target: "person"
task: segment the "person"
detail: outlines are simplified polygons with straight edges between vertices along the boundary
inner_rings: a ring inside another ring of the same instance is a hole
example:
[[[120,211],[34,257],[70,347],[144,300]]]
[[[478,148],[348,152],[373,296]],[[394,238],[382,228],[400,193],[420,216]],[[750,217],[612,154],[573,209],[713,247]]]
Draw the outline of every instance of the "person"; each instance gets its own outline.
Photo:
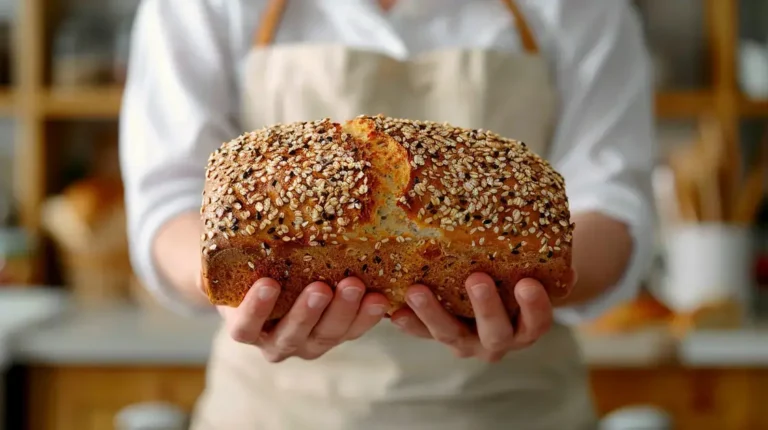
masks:
[[[452,317],[438,304],[428,285],[414,285],[408,292],[408,307],[385,319],[387,300],[352,277],[331,286],[318,281],[307,286],[286,317],[272,330],[261,329],[281,287],[271,278],[257,281],[238,308],[219,308],[224,324],[213,345],[205,390],[196,407],[193,430],[407,429],[592,429],[597,425],[581,354],[569,327],[635,295],[651,257],[652,215],[649,178],[654,156],[649,59],[636,13],[625,0],[145,0],[138,11],[121,121],[121,161],[126,186],[132,258],[138,275],[161,301],[183,313],[213,311],[201,289],[200,208],[206,159],[220,144],[248,131],[277,123],[333,118],[339,122],[365,114],[447,122],[457,126],[486,129],[526,142],[532,150],[547,157],[565,179],[575,228],[573,253],[574,291],[565,299],[551,302],[536,279],[521,280],[513,290],[522,310],[512,325],[489,276],[473,273],[465,283],[477,318],[473,327]]]

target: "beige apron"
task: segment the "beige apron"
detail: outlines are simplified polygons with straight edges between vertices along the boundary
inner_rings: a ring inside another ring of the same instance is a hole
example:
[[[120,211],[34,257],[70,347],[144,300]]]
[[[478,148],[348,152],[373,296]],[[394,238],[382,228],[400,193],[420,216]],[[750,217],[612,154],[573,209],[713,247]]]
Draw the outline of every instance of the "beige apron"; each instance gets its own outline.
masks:
[[[379,429],[458,430],[587,430],[596,426],[584,367],[570,330],[558,324],[531,348],[510,354],[498,364],[490,365],[474,359],[456,359],[446,347],[435,342],[405,336],[386,319],[360,340],[343,344],[313,362],[293,358],[276,365],[266,362],[257,348],[233,342],[224,330],[217,336],[209,366],[206,390],[198,405],[193,430],[375,430]],[[476,49],[440,50],[406,61],[350,47],[305,44],[269,46],[279,24],[286,1],[274,0],[270,5],[247,60],[244,87],[244,128],[254,129],[275,123],[329,118],[340,121],[362,114],[384,114],[396,117],[449,122],[458,126],[488,129],[526,142],[534,151],[545,155],[552,130],[556,105],[555,92],[546,61],[541,56],[522,16],[511,0],[504,1],[514,17],[527,53],[515,54]]]

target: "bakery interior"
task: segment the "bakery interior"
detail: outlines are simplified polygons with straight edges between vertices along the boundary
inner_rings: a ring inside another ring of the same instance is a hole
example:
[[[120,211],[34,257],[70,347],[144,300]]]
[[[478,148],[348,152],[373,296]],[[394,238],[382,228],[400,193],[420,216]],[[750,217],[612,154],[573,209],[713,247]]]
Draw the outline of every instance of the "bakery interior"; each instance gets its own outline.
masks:
[[[128,256],[124,209],[117,150],[117,121],[126,69],[131,21],[139,0],[0,0],[0,261],[0,429],[70,430],[132,428],[130,422],[155,419],[182,423],[204,386],[205,365],[218,319],[211,317],[183,317],[161,307],[132,275]],[[590,373],[596,407],[610,429],[631,429],[638,422],[655,423],[643,428],[716,429],[768,429],[768,265],[768,35],[768,2],[760,0],[636,0],[654,62],[658,163],[652,179],[657,212],[656,258],[639,297],[576,329]]]

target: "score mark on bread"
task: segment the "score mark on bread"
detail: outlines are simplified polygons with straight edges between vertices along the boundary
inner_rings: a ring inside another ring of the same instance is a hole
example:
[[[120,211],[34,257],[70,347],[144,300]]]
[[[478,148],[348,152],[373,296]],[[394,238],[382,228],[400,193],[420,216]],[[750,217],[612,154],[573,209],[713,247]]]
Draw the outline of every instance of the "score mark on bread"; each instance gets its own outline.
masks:
[[[522,143],[487,131],[465,129],[438,123],[389,118],[362,116],[343,124],[325,120],[276,125],[245,134],[221,146],[209,159],[201,212],[205,228],[202,238],[203,280],[212,304],[237,306],[253,283],[262,276],[276,279],[283,288],[272,318],[282,317],[305,286],[314,281],[325,281],[332,286],[346,276],[358,276],[370,289],[387,295],[395,310],[403,306],[405,289],[416,282],[430,286],[446,309],[458,316],[473,317],[463,280],[473,272],[488,272],[495,280],[509,311],[517,309],[511,289],[520,278],[533,277],[541,281],[551,296],[560,298],[568,293],[563,282],[570,269],[572,229],[563,178]]]

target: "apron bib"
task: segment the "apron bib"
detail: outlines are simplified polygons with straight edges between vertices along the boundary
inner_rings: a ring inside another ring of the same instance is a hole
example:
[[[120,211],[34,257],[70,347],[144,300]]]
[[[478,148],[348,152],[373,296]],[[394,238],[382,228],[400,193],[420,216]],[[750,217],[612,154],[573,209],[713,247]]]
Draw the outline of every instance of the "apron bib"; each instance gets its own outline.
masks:
[[[257,348],[233,342],[224,330],[217,335],[209,365],[206,389],[198,404],[192,428],[196,430],[377,430],[381,429],[446,430],[583,430],[596,428],[587,377],[577,345],[569,329],[557,324],[531,348],[512,353],[495,365],[454,357],[444,345],[403,335],[388,321],[384,321],[361,339],[341,345],[315,361],[290,359],[276,365],[266,362]],[[511,0],[503,0],[515,19],[526,53],[516,54],[477,49],[440,50],[402,62],[382,54],[338,45],[271,45],[287,1],[272,0],[246,61],[243,103],[243,125],[246,131],[273,124],[329,118],[340,122],[364,114],[448,122],[455,126],[486,129],[523,141],[539,154],[545,155],[555,117],[556,92],[550,80],[550,71],[519,10]]]

